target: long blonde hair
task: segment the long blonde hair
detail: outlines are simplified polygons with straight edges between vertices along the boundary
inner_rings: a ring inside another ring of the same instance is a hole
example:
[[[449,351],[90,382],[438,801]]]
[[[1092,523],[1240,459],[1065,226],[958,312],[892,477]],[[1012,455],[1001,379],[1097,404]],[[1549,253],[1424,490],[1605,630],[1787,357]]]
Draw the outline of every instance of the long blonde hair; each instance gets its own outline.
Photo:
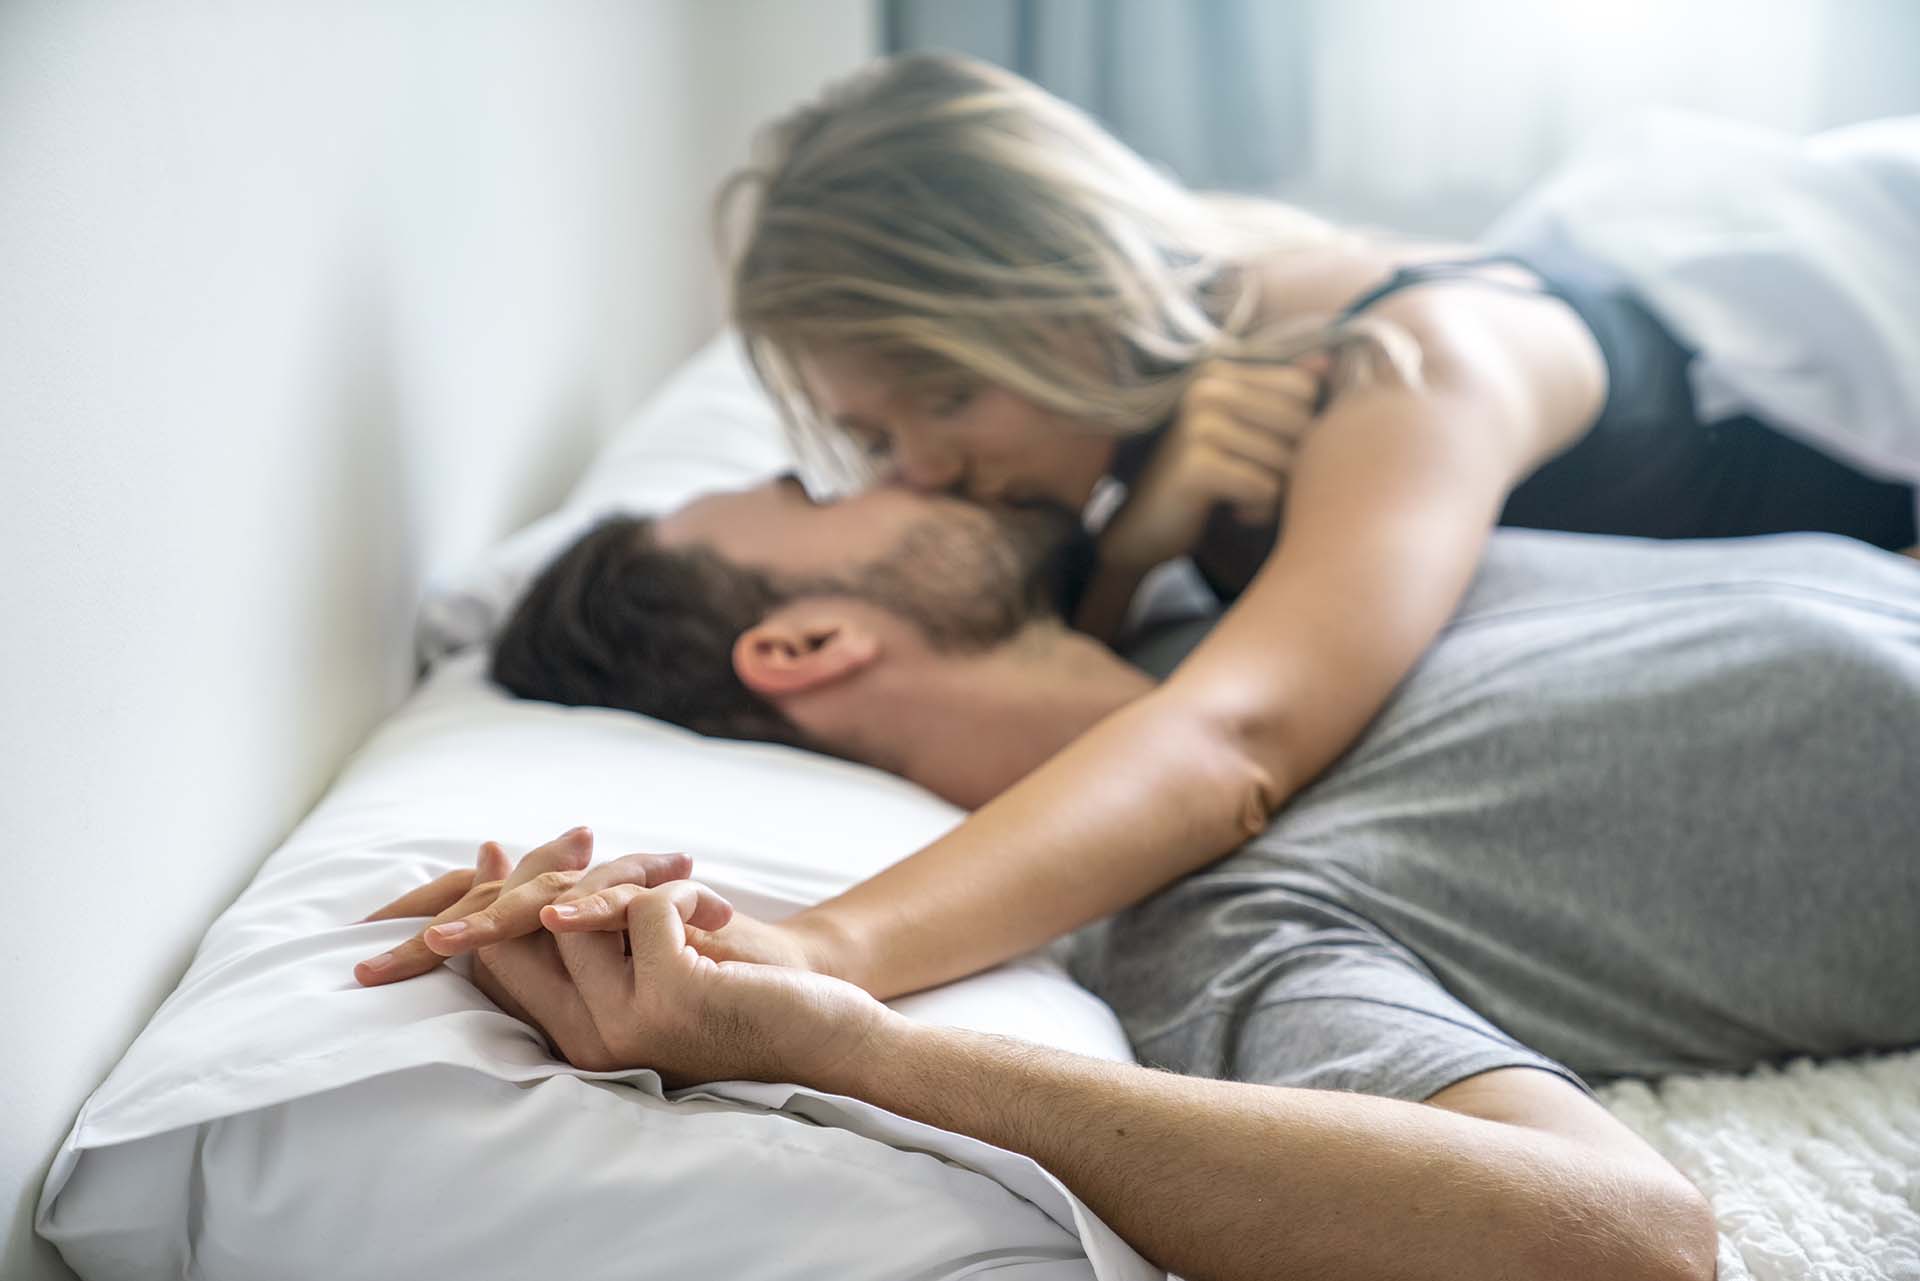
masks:
[[[777,399],[809,457],[843,479],[858,479],[860,458],[809,401],[794,363],[807,349],[852,350],[875,358],[906,383],[984,381],[1119,436],[1148,430],[1171,417],[1197,368],[1212,357],[1285,362],[1321,348],[1335,352],[1341,379],[1372,376],[1383,363],[1409,373],[1414,356],[1393,328],[1372,321],[1319,318],[1279,325],[1259,324],[1258,258],[1337,246],[1347,234],[1301,211],[1277,203],[1191,192],[1121,144],[1082,112],[1010,72],[955,54],[916,54],[875,61],[768,127],[757,141],[755,161],[723,185],[715,207],[720,235],[751,196],[731,273],[731,311],[757,373]]]

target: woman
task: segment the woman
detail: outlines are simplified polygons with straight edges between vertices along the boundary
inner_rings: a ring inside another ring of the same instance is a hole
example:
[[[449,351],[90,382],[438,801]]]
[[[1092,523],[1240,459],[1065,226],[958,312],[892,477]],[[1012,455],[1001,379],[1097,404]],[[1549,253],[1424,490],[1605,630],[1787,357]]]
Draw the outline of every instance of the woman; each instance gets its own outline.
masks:
[[[1237,847],[1354,741],[1454,611],[1495,523],[1679,538],[1824,528],[1902,550],[1915,544],[1913,487],[1875,480],[1750,418],[1705,427],[1692,418],[1687,351],[1632,297],[1587,282],[1579,263],[1529,262],[1363,237],[1276,205],[1195,195],[1159,174],[1079,113],[1013,75],[962,58],[922,56],[879,62],[774,126],[769,157],[722,195],[756,194],[733,278],[733,313],[757,368],[807,449],[855,482],[888,480],[992,502],[1049,501],[1083,509],[1108,476],[1126,484],[1127,499],[1100,532],[1101,566],[1080,611],[1083,626],[1111,635],[1145,572],[1187,553],[1233,607],[1168,682],[1099,725],[941,840],[843,895],[775,926],[739,918],[702,946],[716,956],[800,964],[855,981],[882,999],[973,973],[1127,905]]]
[[[1189,550],[1225,596],[1244,590],[1275,541],[1277,504],[1303,430],[1340,395],[1381,380],[1482,396],[1462,412],[1500,416],[1502,395],[1546,395],[1558,411],[1530,424],[1560,458],[1529,457],[1511,482],[1502,524],[1665,537],[1703,537],[1824,528],[1901,550],[1915,543],[1911,486],[1874,481],[1750,418],[1701,425],[1690,402],[1689,353],[1633,298],[1599,285],[1588,264],[1488,258],[1467,247],[1394,244],[1342,232],[1278,205],[1195,196],[1158,174],[1075,111],[1006,72],[948,56],[882,62],[774,127],[768,158],[733,185],[762,192],[734,276],[734,311],[762,375],[802,433],[861,480],[886,471],[908,484],[986,499],[1050,498],[1079,508],[1104,473],[1133,483],[1131,500],[1105,533],[1103,592],[1088,621],[1108,623],[1139,570]]]

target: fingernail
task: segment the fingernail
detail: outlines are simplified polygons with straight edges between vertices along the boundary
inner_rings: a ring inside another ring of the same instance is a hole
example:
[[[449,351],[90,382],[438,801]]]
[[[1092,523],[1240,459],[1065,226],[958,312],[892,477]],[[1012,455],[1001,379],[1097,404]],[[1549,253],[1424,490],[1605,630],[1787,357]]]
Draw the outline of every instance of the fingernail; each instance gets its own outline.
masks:
[[[377,973],[385,970],[391,966],[395,959],[392,953],[386,953],[367,960],[361,963],[362,968],[371,973]]]
[[[441,938],[449,938],[457,936],[469,930],[469,924],[465,921],[454,921],[432,927],[432,932]]]
[[[564,918],[571,918],[579,915],[579,909],[572,905],[555,905],[552,909],[556,916]]]
[[[577,826],[569,831],[565,834],[567,838],[577,837],[588,832],[588,828],[585,825]]]

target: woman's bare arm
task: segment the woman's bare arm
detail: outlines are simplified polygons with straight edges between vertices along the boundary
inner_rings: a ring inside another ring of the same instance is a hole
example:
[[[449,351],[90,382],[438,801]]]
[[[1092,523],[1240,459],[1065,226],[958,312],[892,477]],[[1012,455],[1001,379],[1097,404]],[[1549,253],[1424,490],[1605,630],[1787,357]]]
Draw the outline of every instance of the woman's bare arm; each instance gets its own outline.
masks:
[[[862,884],[782,923],[797,934],[815,965],[888,998],[989,967],[1136,901],[1234,849],[1264,828],[1273,812],[1350,746],[1445,624],[1465,590],[1508,489],[1585,428],[1604,396],[1604,371],[1584,327],[1557,302],[1482,291],[1464,305],[1462,289],[1418,291],[1379,310],[1414,333],[1427,357],[1423,385],[1387,384],[1339,395],[1299,452],[1280,543],[1235,607],[1165,685],[1112,715],[946,836]]]
[[[1425,289],[1380,309],[1414,333],[1427,357],[1423,384],[1385,384],[1339,395],[1297,454],[1282,539],[1235,608],[1164,686],[1115,713],[942,839],[834,899],[772,925],[740,916],[702,945],[711,955],[808,967],[852,980],[885,998],[977,972],[1132,903],[1239,846],[1357,738],[1458,605],[1507,490],[1590,422],[1603,394],[1604,372],[1583,326],[1559,302],[1461,286]],[[408,959],[362,981],[389,981],[420,972],[441,955],[537,927],[545,900],[521,902],[516,919],[451,940],[419,940]]]

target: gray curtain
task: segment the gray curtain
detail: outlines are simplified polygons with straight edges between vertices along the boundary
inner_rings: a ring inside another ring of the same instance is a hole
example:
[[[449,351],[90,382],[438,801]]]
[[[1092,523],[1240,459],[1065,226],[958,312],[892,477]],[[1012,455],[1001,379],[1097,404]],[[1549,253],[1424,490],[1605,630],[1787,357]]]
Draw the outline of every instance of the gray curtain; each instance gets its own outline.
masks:
[[[1758,8],[1749,0],[1714,0],[1618,5],[1606,0],[883,0],[884,33],[889,51],[948,48],[996,61],[1087,109],[1124,141],[1192,185],[1272,194],[1345,221],[1445,237],[1469,237],[1600,126],[1646,106],[1678,107],[1803,133],[1870,117],[1920,112],[1920,0],[1789,0]]]
[[[1136,151],[1175,172],[1191,186],[1271,191],[1307,163],[1313,8],[1308,0],[920,0],[888,0],[883,13],[888,51],[943,49],[968,53],[1008,67],[1090,112]]]

